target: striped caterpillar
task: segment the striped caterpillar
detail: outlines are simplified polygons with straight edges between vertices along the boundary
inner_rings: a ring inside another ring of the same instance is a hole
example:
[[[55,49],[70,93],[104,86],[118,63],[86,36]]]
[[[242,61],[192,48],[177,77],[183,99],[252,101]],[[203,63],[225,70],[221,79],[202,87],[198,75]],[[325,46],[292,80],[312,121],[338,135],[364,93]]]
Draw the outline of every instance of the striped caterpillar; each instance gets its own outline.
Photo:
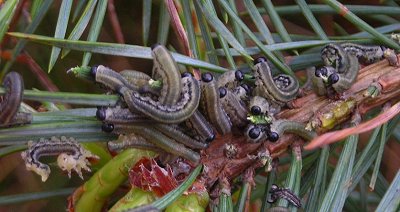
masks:
[[[217,88],[217,84],[212,74],[210,73],[202,73],[201,94],[201,104],[200,104],[202,111],[214,127],[216,128],[217,132],[223,135],[231,132],[232,123],[225,111],[222,108],[219,91]]]
[[[253,72],[256,79],[255,85],[256,83],[255,95],[262,96],[279,105],[282,106],[292,100],[297,96],[299,88],[299,84],[297,80],[293,77],[289,75],[281,74],[274,77],[272,76],[270,68],[265,57],[258,57],[254,62]]]
[[[302,206],[300,198],[289,189],[285,188],[279,188],[277,185],[273,184],[269,192],[271,194],[270,199],[267,200],[268,203],[275,203],[278,199],[282,198],[286,200],[292,204],[296,207],[299,208]]]
[[[49,166],[39,161],[40,158],[44,156],[53,156],[57,155],[57,163],[60,168],[64,171],[68,171],[68,176],[71,177],[71,171],[74,170],[83,180],[82,169],[83,169],[89,172],[91,171],[89,167],[90,163],[89,164],[88,158],[100,159],[99,157],[86,150],[73,138],[67,138],[63,136],[59,138],[53,137],[50,139],[45,139],[41,138],[38,142],[34,143],[31,141],[28,143],[29,149],[21,153],[21,155],[25,163],[27,170],[33,171],[39,175],[40,175],[43,182],[47,180],[49,176],[51,171]]]

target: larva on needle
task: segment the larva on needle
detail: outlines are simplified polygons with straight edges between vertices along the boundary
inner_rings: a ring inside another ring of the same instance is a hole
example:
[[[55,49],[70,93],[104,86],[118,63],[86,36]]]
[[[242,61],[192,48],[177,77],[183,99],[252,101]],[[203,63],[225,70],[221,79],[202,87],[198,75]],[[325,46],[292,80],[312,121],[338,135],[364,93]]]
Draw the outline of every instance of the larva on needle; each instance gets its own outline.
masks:
[[[179,71],[178,66],[171,54],[164,46],[156,44],[152,46],[153,66],[153,77],[157,80],[162,80],[161,94],[159,98],[159,102],[164,105],[170,106],[175,104],[179,100],[181,96],[182,85],[181,80],[181,75]],[[156,77],[160,75],[160,78]]]
[[[61,138],[53,137],[50,139],[40,139],[40,141],[35,143],[29,141],[29,149],[21,153],[21,155],[25,163],[27,170],[33,171],[41,176],[43,182],[46,181],[51,171],[49,166],[39,161],[40,158],[44,156],[49,156],[58,155],[57,162],[58,166],[64,171],[67,171],[70,178],[72,169],[83,179],[82,172],[81,170],[84,169],[90,172],[89,164],[88,158],[94,158],[98,159],[99,157],[86,150],[73,138],[67,138],[63,136]]]
[[[2,101],[0,103],[0,123],[1,125],[5,125],[10,124],[19,109],[22,99],[24,87],[23,80],[21,76],[21,75],[16,72],[9,72],[5,77],[3,81],[3,88],[4,86],[6,92],[4,96],[1,97]]]

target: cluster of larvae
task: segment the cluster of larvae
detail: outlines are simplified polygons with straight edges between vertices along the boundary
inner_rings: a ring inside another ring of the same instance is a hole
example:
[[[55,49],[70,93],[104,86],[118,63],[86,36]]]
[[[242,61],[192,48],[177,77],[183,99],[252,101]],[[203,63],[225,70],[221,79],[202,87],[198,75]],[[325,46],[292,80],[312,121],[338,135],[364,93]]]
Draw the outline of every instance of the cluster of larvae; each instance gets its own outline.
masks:
[[[365,64],[370,64],[386,58],[391,66],[398,66],[397,57],[392,49],[387,48],[383,46],[367,46],[350,43],[332,43],[327,45],[322,49],[321,54],[322,61],[324,62],[324,66],[315,70],[314,75],[311,75],[313,85],[317,94],[322,95],[326,95],[329,97],[333,97],[337,94],[339,94],[350,88],[356,79],[360,68],[360,63]]]
[[[195,79],[190,73],[181,74],[176,63],[171,54],[164,46],[156,45],[152,47],[153,65],[152,76],[137,71],[127,70],[118,73],[111,69],[101,65],[90,68],[90,75],[93,80],[107,88],[111,92],[121,95],[121,100],[116,107],[99,107],[96,115],[99,120],[103,121],[103,131],[120,135],[119,140],[108,142],[110,150],[117,151],[130,147],[149,149],[166,152],[187,159],[195,164],[199,163],[200,157],[196,150],[205,148],[217,135],[221,136],[230,133],[246,136],[249,142],[258,142],[265,141],[276,142],[284,132],[294,133],[308,140],[315,136],[314,132],[305,130],[304,124],[286,120],[275,120],[274,115],[289,102],[297,97],[299,84],[295,77],[283,74],[272,76],[270,68],[265,58],[261,57],[256,59],[253,66],[254,83],[244,83],[244,74],[239,70],[229,71],[217,77],[210,73],[203,73],[200,80]]]

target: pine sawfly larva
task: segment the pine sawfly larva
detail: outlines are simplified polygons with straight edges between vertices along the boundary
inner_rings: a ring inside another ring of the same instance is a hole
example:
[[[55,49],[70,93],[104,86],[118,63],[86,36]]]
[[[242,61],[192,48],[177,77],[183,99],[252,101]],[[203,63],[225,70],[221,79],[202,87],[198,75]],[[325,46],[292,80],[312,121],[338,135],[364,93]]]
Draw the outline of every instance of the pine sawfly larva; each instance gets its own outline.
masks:
[[[181,75],[179,71],[178,66],[176,62],[168,50],[164,46],[160,45],[152,45],[153,67],[153,77],[157,80],[162,80],[161,94],[159,98],[159,102],[163,105],[171,106],[178,102],[181,96],[182,84],[181,79]],[[160,75],[160,78],[156,77]]]
[[[242,71],[238,70],[234,71],[228,71],[219,76],[219,77],[217,80],[217,87],[225,87],[229,89],[232,89],[238,86],[241,81],[243,81],[244,77],[244,75]]]
[[[134,133],[142,137],[147,141],[152,143],[158,147],[169,153],[180,156],[189,160],[195,163],[195,164],[199,163],[200,159],[200,155],[196,152],[188,148],[172,139],[171,139],[159,131],[152,127],[148,125],[143,125],[139,126],[137,125],[105,124],[106,126],[102,128],[108,130],[105,132],[112,132],[118,134]]]
[[[0,103],[0,124],[4,126],[5,125],[9,125],[19,109],[22,99],[24,87],[23,79],[22,79],[21,75],[16,72],[9,72],[5,77],[2,84],[5,90],[5,95],[1,97],[2,101]]]
[[[183,130],[178,129],[178,126],[174,125],[160,124],[154,124],[153,126],[159,131],[170,138],[184,145],[193,149],[202,149],[207,148],[208,144],[198,141],[190,137],[184,133],[183,134]]]
[[[244,103],[238,98],[228,89],[224,87],[220,87],[219,90],[220,96],[220,100],[225,112],[227,113],[233,126],[240,128],[241,128],[247,125],[249,121],[247,119],[248,110]]]
[[[123,124],[143,123],[147,123],[152,122],[154,121],[143,114],[133,113],[127,108],[122,108],[118,107],[114,108],[99,107],[96,112],[96,117],[100,120],[108,123]]]
[[[61,138],[53,137],[50,139],[42,139],[38,142],[34,143],[31,140],[28,144],[29,146],[28,150],[21,153],[22,158],[24,159],[27,170],[33,171],[41,176],[43,182],[47,180],[51,171],[49,166],[39,161],[40,158],[44,156],[51,156],[58,155],[57,159],[57,163],[60,168],[64,171],[68,171],[68,176],[71,177],[71,171],[74,170],[83,180],[82,169],[83,169],[89,172],[91,171],[88,165],[90,165],[88,158],[93,158],[97,159],[99,157],[86,150],[73,138],[67,138],[63,136]]]
[[[254,62],[253,72],[256,79],[256,90],[255,88],[256,95],[262,96],[276,103],[281,106],[296,98],[299,88],[299,84],[297,80],[293,77],[288,75],[282,74],[272,77],[271,71],[269,65],[264,57],[259,57]]]
[[[194,130],[196,134],[200,137],[201,140],[206,142],[208,143],[214,140],[215,138],[215,134],[211,124],[207,121],[200,111],[196,110],[194,114],[188,119],[185,122],[186,126],[189,128]]]
[[[295,207],[299,208],[302,206],[300,198],[289,189],[285,188],[279,188],[277,185],[273,184],[270,189],[269,193],[271,193],[271,198],[266,201],[271,204],[277,201],[278,199],[282,198],[286,200],[290,203],[294,205]]]
[[[201,95],[202,99],[200,104],[202,108],[203,112],[214,127],[215,127],[219,134],[223,135],[231,132],[232,124],[228,116],[223,109],[220,102],[220,97],[219,92],[216,86],[217,86],[213,76],[211,73],[202,73]]]
[[[309,141],[316,137],[316,133],[314,131],[310,131],[305,129],[305,125],[299,122],[298,122],[282,119],[278,120],[275,120],[271,125],[271,131],[269,135],[268,134],[268,139],[273,142],[277,141],[284,133],[291,133],[297,135],[301,137],[305,140]]]
[[[148,97],[142,96],[137,92],[133,91],[126,87],[122,87],[119,91],[122,95],[125,101],[129,108],[132,112],[139,111],[151,118],[162,123],[178,123],[182,122],[190,117],[196,110],[200,100],[200,91],[199,82],[191,76],[186,75],[182,78],[182,82],[183,86],[180,100],[176,104],[169,106],[160,104],[160,102],[154,100]]]
[[[137,135],[134,133],[129,133],[131,134],[123,135],[119,135],[118,139],[113,141],[109,141],[107,144],[108,148],[111,152],[118,152],[125,149],[131,148],[146,149],[144,150],[160,151],[161,149],[149,142],[141,136]]]

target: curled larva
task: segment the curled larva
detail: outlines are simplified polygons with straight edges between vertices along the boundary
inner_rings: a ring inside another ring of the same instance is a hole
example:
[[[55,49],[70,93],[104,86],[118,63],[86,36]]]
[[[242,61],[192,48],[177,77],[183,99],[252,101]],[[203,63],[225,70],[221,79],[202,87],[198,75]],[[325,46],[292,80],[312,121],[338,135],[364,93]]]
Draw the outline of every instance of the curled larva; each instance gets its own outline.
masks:
[[[225,87],[229,89],[233,89],[233,88],[237,87],[244,78],[244,76],[243,72],[239,70],[234,70],[236,71],[228,71],[219,76],[218,80],[217,81],[217,87]]]
[[[280,74],[274,77],[272,77],[271,71],[269,66],[265,58],[261,57],[255,60],[253,70],[254,75],[256,79],[255,83],[256,85],[255,94],[266,98],[271,100],[279,105],[283,105],[296,98],[299,88],[299,82],[293,77],[288,75]]]
[[[327,44],[322,50],[321,53],[321,57],[325,65],[334,67],[337,71],[339,73],[343,73],[347,71],[350,64],[350,63],[347,52],[339,45],[341,44],[329,43],[331,44]]]
[[[341,73],[337,74],[339,75],[337,82],[332,84],[333,89],[338,93],[341,93],[347,90],[352,86],[356,79],[358,74],[359,69],[360,69],[359,65],[358,60],[354,55],[349,55],[349,61],[351,65],[349,66],[347,71],[345,73]],[[333,78],[331,77],[335,75],[331,75],[328,79],[328,82],[330,77],[331,79]]]
[[[113,141],[109,141],[107,144],[108,148],[111,152],[118,152],[125,149],[132,148],[137,148],[139,149],[152,150],[158,151],[162,150],[158,148],[158,147],[151,143],[141,136],[137,135],[134,133],[129,133],[131,134],[123,135],[119,135],[118,139]]]
[[[33,171],[41,176],[43,182],[46,181],[51,171],[49,166],[39,161],[40,157],[47,156],[59,155],[57,159],[57,164],[63,171],[67,171],[70,178],[71,174],[71,170],[75,170],[76,173],[83,179],[81,168],[86,170],[90,172],[89,164],[88,158],[94,158],[98,159],[99,157],[86,150],[73,138],[67,138],[63,136],[61,138],[53,137],[50,139],[42,139],[38,142],[34,143],[30,140],[28,149],[20,154],[25,162],[27,170]]]
[[[0,124],[5,126],[11,123],[13,118],[14,118],[20,106],[22,99],[24,87],[23,80],[21,76],[16,72],[9,72],[5,77],[2,84],[5,90],[6,91],[4,96],[2,96],[2,100],[0,103]]]
[[[247,125],[249,121],[247,119],[248,110],[246,106],[243,101],[238,98],[228,89],[224,87],[220,87],[219,89],[220,97],[220,101],[225,111],[229,117],[231,122],[233,126],[241,128]]]
[[[122,108],[118,107],[114,108],[99,107],[96,112],[96,116],[99,120],[110,123],[123,124],[141,123],[145,123],[154,122],[153,120],[144,115],[139,113],[135,113],[131,112],[128,108]]]
[[[182,84],[181,79],[181,75],[178,66],[176,62],[168,50],[164,46],[160,45],[152,45],[153,67],[153,77],[157,80],[162,80],[162,85],[161,92],[159,98],[159,102],[163,105],[171,106],[178,102],[181,96]]]
[[[199,82],[191,76],[185,75],[182,79],[183,86],[180,100],[175,104],[171,106],[164,105],[159,102],[152,99],[148,97],[142,95],[137,92],[133,91],[126,87],[119,88],[119,92],[123,97],[125,101],[129,108],[132,112],[139,111],[152,119],[162,123],[178,123],[182,122],[190,117],[196,110],[200,100],[200,91]]]
[[[153,124],[154,127],[165,135],[174,140],[184,145],[193,149],[202,149],[207,148],[208,144],[198,141],[185,134],[182,129],[179,129],[179,127],[175,125],[159,124]]]
[[[271,194],[270,199],[266,200],[269,202],[267,203],[273,203],[277,201],[278,199],[282,198],[286,200],[292,204],[296,207],[299,208],[302,206],[300,198],[289,189],[285,188],[279,188],[277,185],[273,184],[269,192]]]
[[[215,136],[215,134],[211,124],[207,121],[200,111],[196,110],[194,114],[189,118],[185,120],[185,124],[188,128],[193,129],[196,135],[200,137],[200,141],[201,140],[208,143],[214,140]]]
[[[120,134],[134,133],[142,137],[147,141],[152,143],[158,147],[171,154],[180,156],[189,160],[195,163],[195,164],[199,163],[200,159],[200,155],[196,152],[190,149],[170,138],[165,135],[151,126],[147,125],[127,125],[115,124],[117,125],[109,124],[105,124],[108,125],[102,128],[107,130],[107,132],[111,132],[115,133]]]
[[[268,136],[268,139],[273,142],[277,141],[284,133],[291,133],[299,136],[308,141],[312,140],[317,135],[314,131],[310,131],[305,129],[305,125],[299,122],[292,121],[290,120],[281,119],[273,122],[270,129],[271,131]]]
[[[231,130],[232,124],[228,116],[221,106],[219,92],[216,86],[217,85],[212,74],[210,73],[202,73],[201,96],[201,104],[200,104],[202,111],[211,123],[216,129],[219,134],[223,135],[228,133],[232,131]]]

